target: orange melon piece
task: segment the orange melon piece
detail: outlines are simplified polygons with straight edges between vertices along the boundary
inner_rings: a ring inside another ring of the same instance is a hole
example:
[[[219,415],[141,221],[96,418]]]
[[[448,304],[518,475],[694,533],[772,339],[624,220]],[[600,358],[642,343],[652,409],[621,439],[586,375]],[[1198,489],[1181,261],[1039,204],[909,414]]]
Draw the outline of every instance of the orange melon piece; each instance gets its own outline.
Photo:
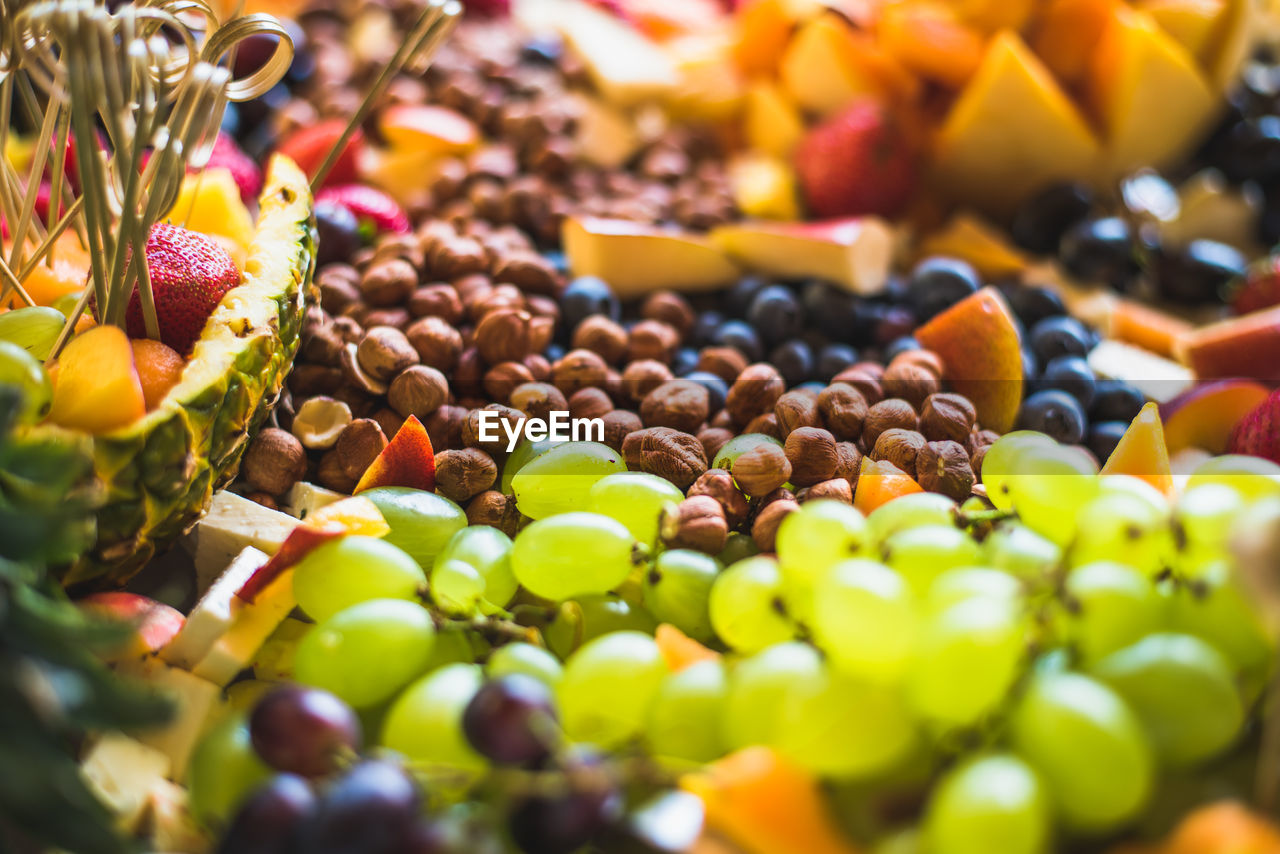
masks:
[[[833,821],[825,806],[819,781],[768,747],[749,747],[718,760],[699,772],[682,777],[681,787],[701,798],[705,806],[707,826],[749,854],[859,854],[860,849],[844,837]]]
[[[673,672],[677,672],[702,661],[718,659],[720,655],[687,635],[674,625],[663,623],[658,626],[655,632],[655,641],[669,670]]]
[[[1214,38],[1218,33],[1220,20],[1226,8],[1225,0],[1149,0],[1139,5],[1150,14],[1157,24],[1192,55],[1202,62],[1210,58],[1214,44]]]
[[[745,75],[770,75],[777,66],[790,38],[793,23],[789,0],[752,0],[741,7],[735,15],[734,28],[735,39],[731,52],[732,60]]]
[[[1127,299],[1117,298],[1111,307],[1109,334],[1115,339],[1131,343],[1163,356],[1173,356],[1179,341],[1187,335],[1193,328],[1189,322],[1154,308]]]
[[[973,75],[983,60],[984,40],[981,35],[959,20],[951,8],[940,3],[922,2],[900,2],[885,7],[879,22],[878,37],[888,52],[915,73],[953,88],[961,88]]]
[[[1036,32],[1031,41],[1034,51],[1059,80],[1070,86],[1082,83],[1087,75],[1090,56],[1111,20],[1117,0],[1051,0],[1042,13]]]
[[[186,363],[179,353],[161,342],[148,339],[137,339],[131,341],[135,365],[143,391],[147,412],[155,409],[163,399],[170,389],[178,383]]]
[[[71,294],[79,294],[89,281],[90,258],[73,232],[64,232],[55,243],[53,264],[47,266],[41,261],[23,283],[23,287],[37,305],[52,306],[58,299]],[[25,304],[15,295],[9,298],[8,307],[15,308]],[[7,259],[9,247],[5,246],[4,251]]]
[[[58,361],[58,370],[49,419],[55,424],[92,433],[102,433],[128,425],[146,413],[146,399],[134,360],[133,349],[124,331],[114,326],[103,325],[94,327],[72,339],[65,347]]]
[[[1125,474],[1136,477],[1149,483],[1166,494],[1171,494],[1174,487],[1168,449],[1157,403],[1148,402],[1133,420],[1114,450],[1101,469],[1101,475]]]
[[[1224,801],[1197,809],[1182,820],[1164,847],[1163,854],[1280,854],[1280,833],[1274,825],[1237,802]]]
[[[960,18],[970,25],[984,32],[990,33],[1002,30],[1020,31],[1025,27],[1039,3],[1035,0],[951,0],[951,4],[956,7]]]
[[[1012,430],[1022,398],[1023,377],[1021,348],[1016,323],[1006,303],[994,287],[986,287],[936,316],[917,330],[916,337],[923,347],[937,353],[944,362],[944,377],[955,391],[969,398],[976,408],[979,424],[984,428],[1003,433]]]
[[[854,507],[865,515],[882,505],[901,496],[924,491],[914,478],[889,461],[871,461],[864,457],[860,474],[855,487]]]

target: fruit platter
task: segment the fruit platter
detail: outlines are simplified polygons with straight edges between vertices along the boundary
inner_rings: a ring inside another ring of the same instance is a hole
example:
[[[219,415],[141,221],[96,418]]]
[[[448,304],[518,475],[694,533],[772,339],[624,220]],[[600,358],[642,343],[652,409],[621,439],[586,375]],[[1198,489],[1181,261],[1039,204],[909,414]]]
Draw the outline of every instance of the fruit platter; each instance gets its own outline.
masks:
[[[0,852],[198,854],[1280,854],[1280,4],[1256,0],[0,0]]]

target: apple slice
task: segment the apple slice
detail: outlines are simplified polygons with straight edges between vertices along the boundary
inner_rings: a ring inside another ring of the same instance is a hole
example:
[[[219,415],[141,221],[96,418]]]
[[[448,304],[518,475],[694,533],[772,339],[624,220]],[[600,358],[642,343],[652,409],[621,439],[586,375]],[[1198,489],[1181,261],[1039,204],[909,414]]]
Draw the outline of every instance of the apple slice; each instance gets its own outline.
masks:
[[[192,532],[184,539],[184,547],[193,554],[197,575],[197,589],[203,591],[208,589],[233,559],[247,546],[251,546],[269,555],[274,554],[298,523],[297,519],[285,513],[270,509],[234,493],[225,490],[215,493],[208,510]]]
[[[624,106],[631,106],[650,101],[664,101],[678,93],[681,85],[680,76],[671,57],[659,46],[623,20],[580,0],[558,0],[550,7],[555,8],[554,24],[570,49],[585,65],[598,90],[611,102]]]
[[[480,142],[480,134],[472,121],[461,114],[447,108],[428,104],[396,104],[382,111],[379,120],[379,129],[384,139],[395,149],[430,154],[434,156],[463,154]]]
[[[893,231],[882,221],[872,216],[805,223],[746,222],[719,226],[711,232],[710,239],[719,248],[747,268],[784,278],[817,278],[829,281],[853,293],[869,295],[881,292],[887,280],[893,249]]]
[[[1119,341],[1105,339],[1086,356],[1089,365],[1099,377],[1124,381],[1140,390],[1147,398],[1162,403],[1174,398],[1191,387],[1195,379],[1191,371],[1183,365],[1160,356],[1141,347]]]
[[[89,595],[76,602],[83,609],[103,614],[133,624],[136,630],[128,645],[113,654],[112,660],[120,660],[150,654],[166,646],[184,628],[185,618],[178,610],[148,597],[124,591],[108,591]]]
[[[181,632],[162,650],[161,657],[168,663],[191,670],[231,627],[245,604],[235,596],[242,586],[271,558],[261,550],[248,546],[243,549],[193,607]]]
[[[253,658],[268,638],[296,606],[291,570],[279,574],[266,584],[250,604],[237,597],[233,598],[239,607],[233,607],[233,622],[192,669],[192,674],[224,687],[252,662]]]
[[[435,458],[429,435],[416,416],[410,415],[362,475],[352,493],[357,493],[377,487],[398,486],[433,492],[435,488]]]
[[[1242,379],[1225,379],[1199,384],[1161,405],[1160,412],[1164,422],[1165,438],[1171,455],[1189,448],[1200,448],[1215,455],[1226,453],[1231,432],[1237,424],[1267,398],[1270,389],[1260,383]]]
[[[672,229],[665,229],[623,220],[585,217],[577,218],[565,218],[562,228],[562,240],[570,268],[574,274],[598,276],[609,284],[618,296],[624,298],[639,296],[654,290],[669,288],[685,291],[713,290],[730,285],[739,277],[740,271],[711,240],[705,237]]]
[[[1180,341],[1179,354],[1200,379],[1240,377],[1269,381],[1280,381],[1280,305],[1204,326],[1190,332]]]

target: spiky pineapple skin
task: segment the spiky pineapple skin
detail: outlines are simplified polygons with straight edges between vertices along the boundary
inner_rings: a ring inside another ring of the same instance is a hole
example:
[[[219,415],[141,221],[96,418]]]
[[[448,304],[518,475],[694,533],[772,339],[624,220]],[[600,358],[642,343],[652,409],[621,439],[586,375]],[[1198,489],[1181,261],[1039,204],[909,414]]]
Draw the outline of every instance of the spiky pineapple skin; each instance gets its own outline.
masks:
[[[259,427],[278,398],[298,346],[303,312],[312,293],[316,240],[311,196],[306,177],[289,158],[273,157],[260,200],[260,214],[241,285],[226,294],[209,319],[180,381],[158,408],[128,427],[93,438],[91,449],[96,477],[106,490],[106,500],[97,513],[97,544],[62,574],[63,583],[123,584],[156,553],[189,529],[202,514],[215,490],[233,480],[250,435]],[[32,429],[25,442],[66,442],[68,430],[43,426]]]

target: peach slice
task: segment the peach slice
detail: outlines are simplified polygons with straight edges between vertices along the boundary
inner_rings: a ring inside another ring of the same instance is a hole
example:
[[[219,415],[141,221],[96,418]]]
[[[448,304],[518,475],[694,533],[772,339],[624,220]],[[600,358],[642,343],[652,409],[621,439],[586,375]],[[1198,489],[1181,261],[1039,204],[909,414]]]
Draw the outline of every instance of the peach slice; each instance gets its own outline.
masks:
[[[860,475],[855,485],[854,507],[865,515],[869,514],[878,507],[901,496],[924,491],[914,478],[889,461],[870,461],[864,457],[862,462]]]
[[[146,399],[134,360],[133,349],[124,331],[115,326],[103,325],[94,327],[72,339],[65,347],[57,363],[58,368],[49,420],[61,426],[93,433],[103,433],[130,424],[146,413]]]
[[[786,48],[792,28],[791,0],[750,0],[739,8],[734,19],[735,41],[732,51],[732,57],[738,68],[746,75],[769,75],[777,65]]]
[[[135,364],[143,391],[147,411],[154,410],[173,386],[179,382],[186,363],[179,353],[161,342],[148,339],[136,339],[131,341]]]
[[[1240,420],[1265,400],[1269,392],[1266,386],[1249,380],[1225,379],[1197,385],[1162,405],[1159,410],[1163,419],[1166,444],[1171,455],[1189,448],[1199,448],[1216,455],[1226,452],[1231,432]]]
[[[1235,377],[1243,377],[1265,381],[1280,381],[1280,305],[1200,327],[1183,336],[1178,345],[1178,354],[1200,379]]]
[[[110,591],[92,594],[76,601],[82,609],[134,624],[135,632],[124,648],[114,651],[113,660],[120,660],[142,656],[160,650],[179,632],[185,623],[185,619],[181,612],[163,603],[142,595],[121,591]]]
[[[1100,475],[1131,475],[1147,482],[1167,495],[1172,493],[1174,486],[1167,445],[1158,405],[1149,401],[1134,419],[1101,469]]]
[[[918,255],[924,257],[931,255],[943,255],[960,258],[969,262],[988,280],[1017,275],[1027,268],[1028,261],[1025,255],[1010,243],[1005,234],[971,213],[961,212],[956,214],[940,229],[927,236],[920,244]]]
[[[90,259],[74,232],[69,230],[56,239],[52,264],[39,263],[23,283],[25,289],[36,305],[51,306],[63,297],[81,292],[87,283],[90,269]],[[16,308],[25,305],[16,294],[9,298],[7,307]],[[7,257],[11,247],[4,245],[4,252]]]
[[[1015,320],[1003,298],[994,287],[986,287],[936,316],[917,330],[916,337],[922,346],[937,353],[944,362],[944,377],[957,392],[969,398],[977,410],[978,422],[983,428],[1002,433],[1012,430],[1022,398],[1023,377],[1021,348]]]
[[[686,290],[711,290],[729,285],[738,278],[740,271],[711,240],[701,235],[614,219],[568,217],[562,225],[562,241],[569,264],[575,275],[595,275],[607,281],[621,298],[633,297],[664,287]]]
[[[834,283],[852,292],[867,295],[880,292],[886,283],[893,250],[893,237],[888,225],[873,216],[803,223],[742,222],[721,226],[712,230],[710,238],[715,245],[750,269],[785,278],[820,278]]]
[[[426,152],[435,155],[461,154],[473,148],[480,141],[480,134],[472,121],[461,114],[444,107],[421,104],[399,104],[388,108],[380,114],[379,129],[386,141],[394,148],[409,151]]]
[[[427,491],[435,491],[435,466],[434,453],[429,435],[416,416],[410,415],[362,476],[354,489],[355,493],[378,487],[391,486],[407,487]]]
[[[674,625],[663,623],[658,626],[655,632],[655,641],[670,671],[677,672],[701,661],[719,659],[720,655],[687,635]]]
[[[887,51],[913,72],[952,88],[960,88],[973,76],[983,59],[984,37],[960,21],[952,8],[940,2],[892,3],[884,8],[877,32]]]
[[[831,817],[819,782],[807,772],[767,747],[756,746],[735,752],[681,779],[681,787],[701,798],[705,806],[707,826],[750,854],[858,854],[858,848],[845,838]]]
[[[1040,16],[1039,24],[1031,41],[1034,51],[1061,81],[1071,86],[1082,83],[1087,73],[1089,58],[1109,23],[1118,0],[1049,0]]]

